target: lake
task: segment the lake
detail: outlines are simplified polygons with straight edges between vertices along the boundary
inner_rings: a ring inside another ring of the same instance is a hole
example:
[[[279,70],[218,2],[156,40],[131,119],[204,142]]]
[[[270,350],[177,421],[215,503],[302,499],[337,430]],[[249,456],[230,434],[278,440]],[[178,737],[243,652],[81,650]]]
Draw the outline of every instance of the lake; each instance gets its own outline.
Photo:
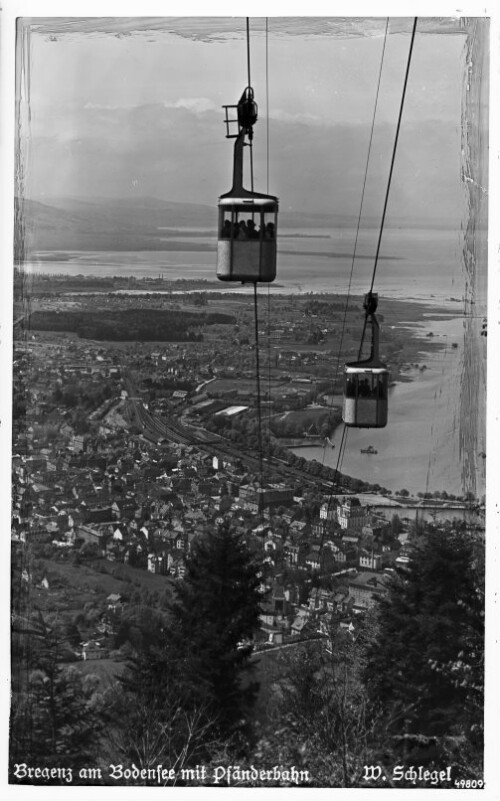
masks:
[[[350,428],[342,469],[345,473],[396,490],[405,488],[412,492],[442,489],[457,495],[469,491],[480,497],[484,493],[485,445],[485,338],[480,336],[481,319],[486,313],[485,276],[476,276],[476,290],[472,293],[470,267],[465,272],[463,231],[385,228],[374,288],[382,297],[417,300],[439,307],[445,306],[457,316],[453,320],[430,320],[429,327],[447,346],[442,352],[422,357],[428,368],[425,372],[414,371],[412,383],[401,383],[391,389],[389,423],[386,429],[365,431]],[[376,229],[363,230],[358,238],[357,257],[353,264],[355,229],[331,229],[280,231],[278,242],[278,274],[276,283],[269,288],[270,294],[327,292],[363,294],[369,289],[378,234]],[[48,254],[28,265],[29,270],[47,274],[134,276],[138,278],[206,279],[219,291],[250,293],[253,287],[215,281],[215,240],[212,231],[194,237],[186,230],[168,238],[168,250],[133,252],[79,252]],[[334,437],[335,450],[313,447],[299,450],[301,456],[318,459],[335,467],[341,429]],[[486,233],[476,229],[475,248],[485,247]],[[392,313],[385,316],[385,325],[401,325],[405,322]],[[379,452],[375,455],[362,455],[359,450],[371,443]],[[260,291],[268,294],[266,285]]]
[[[376,277],[376,291],[385,296],[401,299],[407,298],[445,301],[451,297],[463,298],[465,285],[461,257],[461,232],[457,230],[394,229],[385,230]],[[62,252],[55,254],[41,254],[27,264],[27,270],[44,274],[96,275],[104,277],[115,276],[134,276],[138,278],[156,278],[161,274],[166,279],[203,279],[215,282],[215,238],[209,231],[206,237],[190,237],[187,231],[168,243],[169,249],[164,251],[115,252],[83,251]],[[318,229],[299,232],[302,236],[292,236],[290,232],[280,232],[278,240],[278,273],[275,285],[271,285],[270,291],[283,293],[332,292],[345,294],[349,285],[355,236],[353,228],[338,229]],[[351,282],[351,293],[362,294],[369,289],[378,232],[371,228],[360,234]],[[220,292],[240,290],[242,285],[220,282]],[[203,244],[205,250],[189,250]]]
[[[427,368],[424,372],[414,368],[409,375],[414,379],[408,383],[399,383],[390,389],[388,425],[383,429],[348,429],[346,446],[340,469],[343,473],[395,491],[405,488],[411,493],[441,490],[460,495],[469,490],[481,497],[485,490],[485,411],[484,404],[477,411],[476,416],[467,420],[467,426],[463,425],[464,406],[463,395],[470,395],[472,377],[466,371],[464,340],[468,333],[462,319],[455,318],[448,320],[431,320],[428,327],[446,346],[441,352],[425,355],[425,341],[422,342],[422,360]],[[341,424],[331,440],[335,448],[318,446],[295,449],[296,454],[308,459],[314,459],[336,468],[343,427]],[[372,444],[378,454],[361,454],[360,450]],[[473,445],[466,440],[476,429]],[[475,487],[469,480],[469,472],[474,472]],[[486,350],[486,340],[481,337],[482,347]],[[425,326],[421,334],[425,338]],[[453,342],[457,343],[457,348],[452,347]]]

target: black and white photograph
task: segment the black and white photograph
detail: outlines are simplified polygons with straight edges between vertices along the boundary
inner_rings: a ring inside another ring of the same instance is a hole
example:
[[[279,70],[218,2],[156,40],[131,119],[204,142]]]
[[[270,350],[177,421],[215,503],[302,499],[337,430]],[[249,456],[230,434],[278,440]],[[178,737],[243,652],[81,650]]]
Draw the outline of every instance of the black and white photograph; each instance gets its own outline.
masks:
[[[493,8],[476,5],[416,16],[418,4],[374,5],[370,16],[334,2],[314,17],[305,6],[224,4],[224,14],[207,6],[182,17],[174,4],[111,4],[20,3],[2,11],[2,59],[10,52],[13,70],[2,104],[2,146],[8,179],[3,194],[2,366],[8,393],[2,411],[6,548],[5,606],[9,608],[4,684],[8,685],[5,785],[44,788],[184,788],[382,790],[389,794],[446,789],[494,800],[498,770],[493,757],[498,674],[488,668],[498,662],[497,553],[495,506],[495,382],[498,389],[498,222],[491,206],[499,154],[492,84],[498,89],[498,26]]]

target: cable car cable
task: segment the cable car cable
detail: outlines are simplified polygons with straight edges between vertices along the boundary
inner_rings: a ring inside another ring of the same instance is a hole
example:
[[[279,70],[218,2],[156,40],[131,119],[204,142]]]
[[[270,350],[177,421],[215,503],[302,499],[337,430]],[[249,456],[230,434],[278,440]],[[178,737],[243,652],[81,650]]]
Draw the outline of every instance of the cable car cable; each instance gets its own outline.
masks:
[[[251,83],[251,61],[250,18],[246,17],[246,47],[248,84],[236,105],[225,105],[226,138],[235,138],[233,153],[233,182],[231,190],[220,196],[218,205],[219,221],[217,244],[217,277],[221,280],[254,284],[254,301],[257,401],[260,479],[262,484],[263,453],[262,416],[257,282],[272,282],[276,275],[276,255],[278,197],[254,192],[253,155],[252,149],[253,127],[258,118],[258,109]],[[244,146],[250,146],[251,191],[244,188]],[[254,217],[258,216],[260,230],[255,226]],[[245,225],[244,214],[252,215]],[[231,110],[236,110],[236,118],[231,116]]]
[[[415,16],[413,24],[405,76],[400,106],[390,167],[388,180],[379,235],[370,290],[372,292],[374,284],[376,271],[378,263],[383,232],[392,178],[397,148],[406,94],[416,31],[418,18]]]
[[[255,334],[256,369],[257,401],[258,427],[258,444],[259,462],[260,484],[262,489],[263,469],[262,428],[261,394],[260,381],[259,337],[258,326],[258,305],[257,282],[254,282],[254,312]]]
[[[333,397],[338,376],[345,330],[354,268],[362,216],[372,146],[380,89],[389,24],[389,18],[387,18],[386,23],[378,77],[369,143],[363,184],[354,246],[346,300],[344,311],[334,380],[332,387],[332,401],[330,407],[330,413],[328,422],[330,422],[333,405]],[[341,457],[340,450],[343,446],[345,451],[347,440],[347,432],[344,439],[344,433],[347,427],[344,427],[339,453],[339,460]],[[325,447],[323,450],[323,465],[325,458]],[[336,468],[339,469],[339,461]]]
[[[268,459],[271,457],[271,428],[272,406],[271,377],[271,315],[270,292],[270,288],[268,284],[267,291],[267,337],[268,379],[268,387],[267,396],[268,404],[267,427],[268,449]]]
[[[374,316],[374,312],[376,308],[376,296],[372,295],[384,224],[399,134],[413,48],[418,17],[415,18],[413,26],[408,58],[399,113],[386,193],[371,284],[369,293],[365,298],[365,317],[362,336],[358,357],[360,361],[364,336],[368,319],[372,318],[373,333],[372,348],[372,358],[379,355],[375,352],[374,344],[378,344],[378,325]],[[365,179],[357,231],[349,285],[350,289],[361,217],[363,200],[367,176],[378,97],[385,47],[385,38],[378,83],[375,109],[373,118],[368,157],[365,173]],[[334,482],[328,503],[326,520],[328,524],[328,516],[340,467],[342,463],[347,440],[347,425],[345,425],[342,434],[336,468]],[[321,557],[326,529],[326,524],[323,528],[320,541],[319,560]],[[349,295],[348,293],[345,310],[342,331],[342,338],[344,333]],[[316,611],[319,586],[316,592],[314,607]],[[386,25],[386,37],[387,33],[388,19]]]
[[[329,520],[328,518],[333,498],[338,496],[337,484],[346,444],[348,428],[344,426],[339,447],[337,463],[332,481],[332,490],[328,499],[327,503],[325,524],[322,528],[320,539],[318,554],[319,566],[321,572],[321,558],[324,546],[325,536]],[[316,588],[313,613],[316,611],[319,589],[319,584]]]
[[[346,300],[340,338],[335,374],[332,386],[332,400],[330,406],[330,411],[328,421],[329,425],[333,406],[333,398],[338,377],[342,352],[342,348],[344,336],[351,289],[358,242],[362,217],[367,180],[377,112],[386,45],[388,36],[389,20],[387,16],[386,21],[383,44],[380,63],[371,128],[362,191],[354,245]],[[325,457],[325,448],[323,454],[323,465]]]
[[[418,17],[414,17],[409,50],[402,94],[391,160],[380,227],[371,282],[369,293],[371,295],[373,291],[375,278],[380,252],[382,238],[384,227],[395,160],[404,106],[414,44],[417,25]],[[369,314],[367,313],[365,317],[358,358],[360,359]]]
[[[254,314],[255,336],[256,370],[257,400],[258,430],[259,481],[260,488],[263,489],[263,457],[262,434],[262,416],[261,397],[260,374],[259,338],[258,325],[258,304],[257,281],[254,281]],[[246,23],[247,57],[248,87],[251,87],[250,44],[250,20],[247,16]],[[250,167],[251,191],[254,192],[253,152],[252,140],[250,139],[249,143],[250,151]]]
[[[250,51],[250,18],[246,16],[246,32],[247,54],[247,63],[248,83],[248,87],[251,87],[251,74]]]
[[[248,83],[248,87],[251,88],[251,70],[250,47],[250,19],[248,16],[246,19],[246,30],[247,52],[247,65]],[[254,179],[253,156],[253,150],[252,137],[249,137],[250,140],[248,144],[250,148],[250,171],[251,191],[254,192]]]
[[[266,191],[269,195],[270,150],[269,125],[269,53],[268,30],[268,17],[266,17],[265,24],[265,85],[266,107]],[[267,328],[268,358],[268,415],[267,426],[268,448],[268,460],[271,455],[271,402],[272,398],[271,387],[271,317],[270,294],[270,286],[268,283],[267,288]]]
[[[265,65],[266,109],[266,175],[267,177],[266,190],[269,195],[269,169],[270,165],[269,158],[269,83],[269,60],[268,37],[268,19],[266,16],[265,41]]]
[[[378,305],[378,296],[373,290],[384,228],[404,106],[418,18],[415,16],[413,25],[400,105],[379,232],[370,288],[364,299],[365,314],[357,361],[346,363],[344,370],[344,385],[343,418],[346,425],[358,428],[382,428],[386,426],[388,414],[388,397],[389,371],[386,364],[381,361],[379,354],[379,324],[375,313]],[[371,350],[368,358],[361,359],[365,334],[368,322],[371,324]]]

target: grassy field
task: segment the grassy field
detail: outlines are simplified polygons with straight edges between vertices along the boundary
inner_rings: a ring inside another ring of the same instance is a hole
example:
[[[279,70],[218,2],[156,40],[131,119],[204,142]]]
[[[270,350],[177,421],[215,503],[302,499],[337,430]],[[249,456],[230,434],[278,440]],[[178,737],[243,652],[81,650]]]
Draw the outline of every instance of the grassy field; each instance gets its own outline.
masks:
[[[256,392],[256,383],[254,379],[230,378],[222,378],[211,382],[205,389],[208,395],[219,392],[240,390],[241,391]],[[283,382],[271,379],[270,386],[272,390],[283,389]],[[269,384],[267,380],[265,386],[267,391]]]
[[[118,563],[114,563],[101,559],[87,564],[73,565],[66,561],[62,562],[43,558],[43,566],[49,582],[50,590],[37,590],[37,604],[43,609],[60,609],[66,611],[80,611],[88,601],[101,601],[110,594],[130,595],[133,590],[146,588],[150,593],[156,591],[162,594],[173,587],[173,579]],[[98,572],[97,565],[103,566],[108,572]]]
[[[276,415],[273,419],[280,423],[285,421],[293,425],[301,425],[305,430],[312,425],[329,416],[331,410],[327,407],[320,407],[318,408],[307,408],[291,411],[287,411],[280,415]]]

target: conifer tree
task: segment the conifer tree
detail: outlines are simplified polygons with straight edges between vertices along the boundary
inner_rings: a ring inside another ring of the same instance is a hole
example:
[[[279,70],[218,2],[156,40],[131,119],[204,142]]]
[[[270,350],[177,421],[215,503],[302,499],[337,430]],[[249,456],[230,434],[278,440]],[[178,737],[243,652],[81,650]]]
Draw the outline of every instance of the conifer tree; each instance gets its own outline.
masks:
[[[99,681],[88,683],[75,667],[63,667],[60,662],[62,651],[66,641],[57,627],[48,627],[40,613],[38,619],[26,619],[27,625],[21,631],[24,636],[30,638],[29,668],[12,697],[10,727],[10,764],[17,762],[42,762],[47,767],[55,766],[76,768],[91,761],[98,752],[102,725],[100,710]]]
[[[212,722],[206,706],[195,704],[193,698],[185,694],[186,688],[178,674],[179,662],[168,647],[148,645],[131,659],[127,673],[120,680],[120,688],[115,687],[108,694],[109,737],[106,746],[107,755],[111,761],[126,761],[142,768],[153,768],[159,764],[167,764],[176,771],[206,761],[213,731]]]
[[[176,586],[173,600],[168,603],[169,622],[157,630],[156,642],[144,641],[120,682],[125,693],[114,699],[110,712],[114,730],[119,731],[115,749],[137,764],[148,766],[166,759],[178,766],[186,766],[208,759],[214,742],[221,748],[234,743],[234,736],[245,731],[251,706],[257,687],[251,678],[251,638],[259,624],[260,606],[258,566],[241,538],[224,525],[215,532],[209,532],[196,542],[186,560],[186,575]]]
[[[365,620],[358,623],[355,635],[338,627],[342,617],[334,615],[322,625],[324,639],[303,643],[300,647],[284,652],[278,705],[282,726],[286,727],[286,741],[298,745],[299,753],[307,754],[306,765],[312,769],[315,780],[333,786],[353,786],[367,761],[366,693],[362,680],[366,649],[372,635],[372,622],[370,613]]]
[[[172,618],[168,633],[170,646],[177,658],[181,680],[194,702],[208,706],[217,717],[219,732],[228,734],[241,727],[256,691],[256,684],[249,679],[251,647],[250,641],[259,624],[260,602],[258,567],[240,535],[233,534],[228,525],[223,525],[216,532],[207,534],[196,543],[187,561],[185,578],[178,585],[171,611]]]
[[[393,579],[387,598],[380,600],[377,639],[370,649],[365,677],[373,704],[384,710],[386,720],[392,720],[394,730],[426,736],[460,735],[480,741],[482,725],[484,598],[484,567],[481,556],[482,547],[469,532],[453,530],[438,530],[428,526],[423,536],[415,542],[409,566]]]

